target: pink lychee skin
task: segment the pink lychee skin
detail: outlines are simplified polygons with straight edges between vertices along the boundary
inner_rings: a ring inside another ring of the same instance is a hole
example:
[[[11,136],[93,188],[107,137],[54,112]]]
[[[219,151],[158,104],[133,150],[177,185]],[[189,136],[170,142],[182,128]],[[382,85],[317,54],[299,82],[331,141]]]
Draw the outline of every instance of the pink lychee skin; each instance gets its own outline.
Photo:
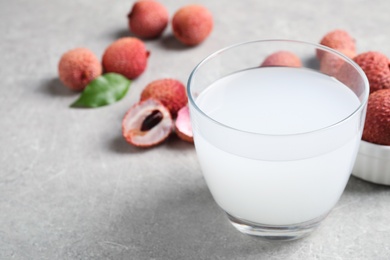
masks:
[[[363,133],[362,139],[368,142],[374,143],[382,145],[390,145],[390,89],[382,89],[370,94],[368,101],[367,111]]]
[[[144,89],[141,94],[140,100],[145,100],[149,98],[154,98],[160,101],[169,109],[171,113],[173,118],[175,118],[179,109],[186,105],[188,100],[184,84],[178,80],[170,78],[163,78],[165,79],[160,79],[150,82]]]
[[[362,53],[358,55],[353,59],[363,70],[367,77],[370,84],[370,94],[381,89],[390,89],[390,61],[387,56],[379,52],[370,51],[368,52]]]
[[[198,5],[192,4],[194,5],[188,5],[181,8],[174,14],[172,21],[172,28],[174,35],[178,40],[184,44],[189,46],[193,46],[201,43],[208,37],[211,32],[213,28],[213,18],[211,13],[204,6]]]
[[[91,81],[102,74],[102,66],[100,62],[93,52],[86,48],[75,48],[63,54],[59,61],[58,68],[59,77],[62,83],[69,88],[75,91],[82,91],[89,83]]]
[[[341,68],[344,64],[345,62],[343,59],[336,55],[332,53],[330,53],[324,52],[320,61],[320,70],[321,72],[330,76],[334,76],[338,75]]]
[[[134,79],[141,75],[146,68],[147,64],[147,60],[149,56],[149,51],[147,51],[144,43],[140,39],[133,37],[124,37],[117,40],[108,46],[103,55],[102,63],[105,71],[108,72],[112,72],[121,74],[129,79]]]
[[[160,3],[156,1],[152,0],[143,0],[135,2],[128,16],[128,23],[130,31],[139,37],[144,38],[156,38],[160,36],[163,32],[167,26],[169,19],[169,14],[166,8]]]
[[[175,122],[175,131],[179,138],[180,138],[185,141],[192,143],[194,142],[193,137],[192,127],[190,119],[189,108],[187,104],[186,106],[182,107],[178,112],[177,118]]]
[[[300,67],[303,65],[302,64],[298,56],[288,51],[279,51],[274,53],[273,53],[266,57],[262,64],[260,65],[261,67],[274,66],[296,67]]]
[[[354,38],[346,31],[341,29],[337,29],[329,32],[321,39],[320,44],[336,50],[342,53],[347,56],[347,57],[352,58],[356,56],[356,46]],[[322,50],[318,49],[317,51],[317,55],[318,59],[321,59],[324,52]]]

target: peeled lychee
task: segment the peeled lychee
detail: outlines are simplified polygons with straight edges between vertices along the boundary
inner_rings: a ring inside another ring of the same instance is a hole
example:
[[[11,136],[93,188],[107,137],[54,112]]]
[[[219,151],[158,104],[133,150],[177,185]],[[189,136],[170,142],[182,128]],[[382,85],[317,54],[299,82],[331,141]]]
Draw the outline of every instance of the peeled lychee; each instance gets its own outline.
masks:
[[[194,5],[188,5],[181,8],[174,14],[172,21],[172,29],[175,37],[181,42],[186,45],[192,46],[200,43],[206,39],[212,31],[213,27],[213,19],[212,15],[204,6],[198,5],[192,4]]]
[[[82,91],[88,84],[91,81],[102,74],[102,67],[100,62],[93,52],[88,49],[84,48],[77,48],[69,51],[62,55],[59,62],[58,67],[59,78],[64,85],[73,90],[78,91]]]
[[[134,79],[141,75],[145,70],[147,65],[147,61],[149,54],[143,42],[135,37],[125,37],[117,40],[107,47],[104,53],[103,58],[103,67],[106,72],[113,72],[121,74],[126,77],[130,79]]]
[[[138,147],[151,147],[159,144],[166,140],[172,131],[173,127],[173,121],[169,111],[160,101],[151,98],[140,102],[132,106],[125,115],[122,122],[122,134],[126,141],[131,144]]]
[[[181,82],[175,79],[165,78],[167,79],[162,79],[156,80],[148,84],[144,89],[141,94],[141,100],[145,100],[149,98],[154,98],[160,101],[165,106],[168,108],[173,118],[176,117],[177,113],[179,109],[186,105],[188,100],[187,97],[185,87]]]
[[[188,105],[186,105],[178,111],[177,117],[175,123],[175,131],[179,138],[180,138],[185,141],[193,143],[193,135],[191,123],[190,118]]]
[[[267,56],[260,66],[262,67],[273,66],[277,66],[296,67],[301,67],[302,65],[300,58],[293,53],[288,51],[278,51]]]
[[[370,93],[374,92],[381,89],[386,89],[390,88],[390,60],[383,54],[378,52],[374,52],[370,51],[372,52],[367,52],[360,54],[353,59],[362,69],[365,73],[367,77],[370,84]]]
[[[160,3],[156,1],[152,0],[141,0],[134,3],[134,4],[128,16],[128,22],[130,30],[137,36],[144,38],[155,38],[161,35],[167,26],[169,18],[168,10]]]
[[[382,145],[390,145],[390,89],[382,89],[370,94],[368,101],[366,118],[363,133],[362,139],[368,142],[374,143]]]
[[[330,32],[329,32],[321,39],[320,44],[336,50],[342,53],[347,56],[347,57],[352,58],[356,55],[356,48],[355,41],[347,31],[339,29],[337,29]],[[321,59],[323,54],[324,54],[324,51],[317,49],[317,55],[318,59]]]

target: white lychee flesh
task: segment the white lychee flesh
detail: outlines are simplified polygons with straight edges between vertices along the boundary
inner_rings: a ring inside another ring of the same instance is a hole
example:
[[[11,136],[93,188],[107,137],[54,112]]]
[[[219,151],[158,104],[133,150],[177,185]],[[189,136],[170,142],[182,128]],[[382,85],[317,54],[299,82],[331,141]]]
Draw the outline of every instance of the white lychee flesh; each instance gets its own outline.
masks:
[[[152,98],[140,102],[132,106],[125,115],[122,122],[122,134],[126,141],[133,145],[140,147],[150,147],[162,143],[169,136],[172,131],[173,125],[173,121],[169,110],[158,100]]]

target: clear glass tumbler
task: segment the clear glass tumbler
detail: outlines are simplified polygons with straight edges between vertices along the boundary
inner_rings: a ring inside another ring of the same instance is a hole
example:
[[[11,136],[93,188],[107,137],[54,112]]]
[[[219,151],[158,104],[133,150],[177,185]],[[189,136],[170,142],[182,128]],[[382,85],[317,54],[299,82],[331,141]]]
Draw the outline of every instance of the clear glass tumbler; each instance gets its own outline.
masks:
[[[365,74],[355,63],[341,53],[321,45],[289,40],[261,40],[238,44],[215,52],[199,63],[190,75],[187,90],[196,151],[206,183],[215,201],[227,214],[228,219],[239,231],[271,240],[288,240],[300,238],[312,232],[328,214],[342,195],[354,164],[363,128],[369,87]]]

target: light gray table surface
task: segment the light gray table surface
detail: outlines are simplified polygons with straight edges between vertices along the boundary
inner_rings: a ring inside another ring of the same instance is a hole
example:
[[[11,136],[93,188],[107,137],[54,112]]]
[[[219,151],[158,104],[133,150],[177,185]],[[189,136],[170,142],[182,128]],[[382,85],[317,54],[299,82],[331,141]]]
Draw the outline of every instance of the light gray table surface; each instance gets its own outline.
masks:
[[[235,259],[390,259],[390,188],[365,182],[352,176],[338,204],[316,232],[304,239],[285,243],[271,243],[241,234],[234,229],[214,201],[205,184],[193,146],[174,137],[154,149],[137,149],[126,143],[121,136],[121,120],[127,109],[139,99],[140,92],[147,83],[157,78],[172,77],[185,82],[194,66],[205,56],[222,47],[247,40],[279,38],[318,42],[326,32],[338,28],[347,29],[356,40],[358,52],[376,50],[390,56],[390,4],[389,0],[367,1],[362,0],[328,1],[266,1],[250,0],[244,1],[194,0],[210,9],[214,16],[215,25],[212,34],[203,44],[192,48],[184,47],[173,38],[170,26],[160,39],[145,42],[151,54],[146,72],[133,82],[130,90],[124,99],[113,105],[96,109],[72,109],[68,107],[79,95],[68,90],[58,81],[57,66],[60,57],[65,51],[77,47],[88,47],[100,58],[108,45],[118,38],[131,35],[128,30],[126,17],[133,1],[78,0],[0,0],[0,259]],[[172,15],[178,8],[192,2],[181,0],[162,1]]]

